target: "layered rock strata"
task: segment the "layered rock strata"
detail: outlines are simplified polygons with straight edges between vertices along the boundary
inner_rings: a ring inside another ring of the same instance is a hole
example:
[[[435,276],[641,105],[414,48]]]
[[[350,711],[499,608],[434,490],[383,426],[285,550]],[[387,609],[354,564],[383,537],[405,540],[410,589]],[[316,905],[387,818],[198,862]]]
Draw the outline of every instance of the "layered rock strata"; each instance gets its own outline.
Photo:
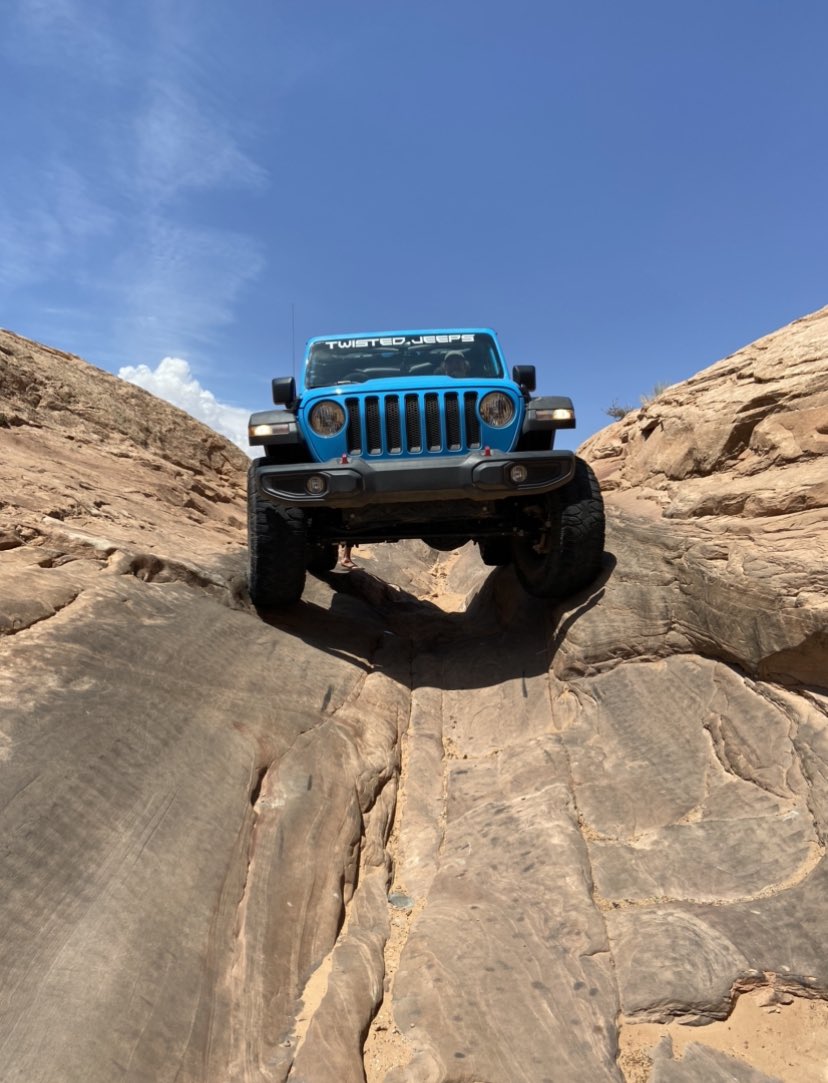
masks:
[[[828,309],[721,361],[593,438],[583,450],[603,479],[610,519],[604,575],[594,588],[558,609],[523,597],[510,571],[484,569],[472,547],[445,558],[418,544],[356,550],[360,571],[310,579],[303,603],[285,613],[254,613],[244,592],[244,456],[182,413],[68,355],[0,332],[0,831],[0,1045],[6,1078],[36,1081],[254,1081],[406,1083],[674,1083],[820,1079],[826,1048],[825,853],[828,767],[825,507],[828,428]],[[740,1021],[755,996],[761,998],[748,1030]]]

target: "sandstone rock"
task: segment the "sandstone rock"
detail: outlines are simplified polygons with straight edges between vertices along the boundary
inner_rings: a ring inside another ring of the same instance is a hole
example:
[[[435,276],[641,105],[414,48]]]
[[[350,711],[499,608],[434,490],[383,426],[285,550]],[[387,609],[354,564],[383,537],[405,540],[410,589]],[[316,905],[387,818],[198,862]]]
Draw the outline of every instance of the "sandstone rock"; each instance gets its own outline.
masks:
[[[674,1060],[664,1045],[660,1046],[655,1055],[652,1083],[784,1083],[777,1077],[772,1077],[752,1068],[735,1058],[707,1048],[699,1044],[690,1044],[681,1060]]]
[[[706,1046],[707,1023],[728,1019],[740,992],[765,989],[775,1004],[809,997],[817,1033],[828,1023],[828,955],[824,946],[828,821],[828,660],[825,509],[828,424],[828,310],[821,311],[705,370],[591,440],[584,451],[605,481],[609,520],[606,571],[592,589],[556,608],[524,596],[509,569],[487,570],[472,547],[444,556],[419,543],[357,548],[357,571],[310,578],[304,601],[283,613],[254,613],[244,592],[244,455],[186,415],[72,357],[0,331],[0,833],[0,1030],[5,1078],[35,1083],[285,1083],[531,1083],[774,1080],[749,1038],[732,1056]],[[634,1064],[618,1053],[622,1028],[692,1024],[695,1041],[680,1055],[656,1036]]]
[[[437,1078],[619,1080],[615,1061],[615,1036],[608,1022],[618,1011],[604,924],[592,901],[589,864],[571,800],[566,756],[552,735],[483,760],[453,762],[446,781],[449,803],[437,874],[429,890],[427,907],[414,925],[394,984],[395,1018],[415,1051],[409,1066],[392,1074],[393,1083],[423,1079],[430,1065],[440,1065]]]

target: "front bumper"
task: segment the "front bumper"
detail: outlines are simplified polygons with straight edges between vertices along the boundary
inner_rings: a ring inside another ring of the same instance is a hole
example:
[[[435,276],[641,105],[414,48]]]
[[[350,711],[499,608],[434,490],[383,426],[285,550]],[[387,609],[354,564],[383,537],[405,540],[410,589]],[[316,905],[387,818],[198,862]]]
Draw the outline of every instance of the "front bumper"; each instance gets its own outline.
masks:
[[[436,502],[447,500],[487,501],[544,494],[564,485],[574,476],[575,457],[572,451],[489,452],[477,451],[462,457],[437,456],[417,459],[367,461],[361,457],[346,461],[311,464],[264,464],[255,468],[258,491],[262,498],[277,505],[296,507],[360,508],[374,504]],[[526,480],[514,481],[512,467],[525,467]]]

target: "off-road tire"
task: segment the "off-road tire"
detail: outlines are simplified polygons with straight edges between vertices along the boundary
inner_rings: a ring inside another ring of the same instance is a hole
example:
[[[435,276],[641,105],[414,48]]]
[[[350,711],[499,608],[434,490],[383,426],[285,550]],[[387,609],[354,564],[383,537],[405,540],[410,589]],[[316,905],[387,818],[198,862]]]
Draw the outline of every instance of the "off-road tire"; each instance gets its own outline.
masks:
[[[511,539],[507,537],[481,538],[478,543],[481,559],[484,565],[492,567],[505,566],[512,562],[512,552]]]
[[[248,476],[248,583],[250,596],[254,606],[261,609],[274,608],[295,603],[301,598],[306,579],[306,527],[304,515],[301,509],[274,507],[258,497],[253,466]]]
[[[325,573],[331,571],[337,564],[339,552],[338,546],[334,543],[323,542],[309,544],[307,550],[307,569],[313,573]]]
[[[515,538],[512,542],[512,554],[517,578],[527,593],[538,597],[562,600],[587,587],[600,573],[604,548],[605,526],[604,506],[599,485],[592,470],[583,460],[576,458],[574,477],[566,486],[547,495],[548,511],[553,524],[550,551],[543,553],[536,552],[532,545],[538,539],[529,537]]]

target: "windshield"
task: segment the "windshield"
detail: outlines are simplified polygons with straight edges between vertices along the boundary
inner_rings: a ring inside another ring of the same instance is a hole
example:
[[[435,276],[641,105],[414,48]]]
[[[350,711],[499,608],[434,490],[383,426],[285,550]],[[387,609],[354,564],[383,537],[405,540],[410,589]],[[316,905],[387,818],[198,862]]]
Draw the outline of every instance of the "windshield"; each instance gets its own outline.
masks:
[[[492,335],[479,332],[447,332],[430,334],[392,335],[368,338],[317,340],[311,346],[306,373],[305,386],[310,388],[340,384],[359,383],[378,378],[444,376],[497,378],[503,375],[502,364]]]

